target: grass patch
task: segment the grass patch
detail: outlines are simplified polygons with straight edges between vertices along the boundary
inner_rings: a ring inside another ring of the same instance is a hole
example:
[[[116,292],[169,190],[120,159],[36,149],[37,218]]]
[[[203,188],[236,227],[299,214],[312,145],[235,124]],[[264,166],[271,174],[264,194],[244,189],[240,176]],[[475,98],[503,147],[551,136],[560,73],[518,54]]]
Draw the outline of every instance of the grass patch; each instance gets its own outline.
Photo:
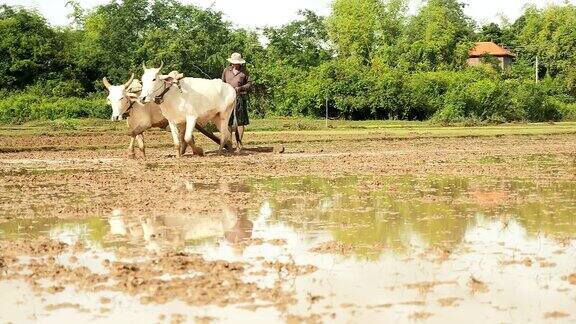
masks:
[[[426,134],[440,134],[464,136],[469,135],[496,135],[529,134],[576,133],[576,122],[542,123],[517,123],[493,125],[469,126],[458,124],[443,126],[430,122],[408,121],[360,121],[330,120],[327,128],[325,121],[320,119],[294,118],[268,118],[264,119],[253,119],[246,129],[250,132],[271,132],[308,131],[322,133],[366,133],[374,131],[378,132],[385,131],[391,135]],[[72,134],[92,132],[97,133],[125,133],[127,129],[125,122],[115,122],[99,119],[59,119],[55,120],[34,121],[19,125],[0,125],[0,135],[8,136],[54,134]],[[207,126],[212,131],[216,131],[215,127]]]

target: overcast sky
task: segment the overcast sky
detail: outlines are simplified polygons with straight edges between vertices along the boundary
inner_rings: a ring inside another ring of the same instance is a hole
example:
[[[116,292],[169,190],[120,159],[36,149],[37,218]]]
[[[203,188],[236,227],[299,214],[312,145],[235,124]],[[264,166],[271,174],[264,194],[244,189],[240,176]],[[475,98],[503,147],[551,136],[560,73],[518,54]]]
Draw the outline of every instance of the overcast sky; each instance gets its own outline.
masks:
[[[329,13],[329,5],[332,0],[291,0],[287,1],[267,0],[180,0],[184,3],[190,3],[204,7],[212,6],[216,9],[225,13],[225,17],[236,26],[252,28],[268,25],[276,26],[284,24],[294,19],[298,10],[308,8],[325,15]],[[562,3],[566,0],[460,0],[468,5],[465,10],[466,14],[475,19],[478,23],[483,24],[489,22],[500,22],[499,15],[503,15],[513,22],[522,12],[522,8],[527,4],[537,4],[540,8],[549,3]],[[68,0],[0,0],[0,4],[19,5],[36,8],[54,25],[64,25],[68,23],[67,14],[71,11],[64,6]],[[86,8],[90,8],[96,5],[109,2],[111,0],[81,0],[80,3]],[[416,8],[421,1],[413,0],[412,8]],[[576,4],[576,0],[569,0],[570,3]]]

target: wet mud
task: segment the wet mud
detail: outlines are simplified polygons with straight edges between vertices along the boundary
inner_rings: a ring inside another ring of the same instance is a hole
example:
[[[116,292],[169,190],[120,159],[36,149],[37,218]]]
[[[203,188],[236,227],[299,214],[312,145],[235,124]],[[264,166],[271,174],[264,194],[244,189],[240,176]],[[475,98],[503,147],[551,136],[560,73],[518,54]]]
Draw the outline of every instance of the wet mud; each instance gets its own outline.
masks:
[[[121,135],[85,134],[81,136],[1,136],[0,147],[27,147],[31,149],[0,152],[0,320],[12,323],[74,321],[118,322],[136,320],[144,323],[281,322],[291,323],[469,322],[481,322],[576,321],[576,134],[455,138],[414,138],[382,140],[377,136],[337,136],[327,141],[281,133],[271,145],[283,145],[286,152],[258,149],[271,140],[260,134],[246,144],[253,149],[238,155],[216,156],[205,141],[207,156],[174,158],[167,133],[157,132],[150,134],[148,159],[126,159]]]

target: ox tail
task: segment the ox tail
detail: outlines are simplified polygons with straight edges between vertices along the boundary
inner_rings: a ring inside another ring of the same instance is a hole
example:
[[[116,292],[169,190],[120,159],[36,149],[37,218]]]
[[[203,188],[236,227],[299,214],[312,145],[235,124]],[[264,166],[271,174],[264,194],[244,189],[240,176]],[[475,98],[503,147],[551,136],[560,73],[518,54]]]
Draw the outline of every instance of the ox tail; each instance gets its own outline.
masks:
[[[236,98],[232,106],[232,118],[233,116],[232,130],[235,132],[237,132],[238,127],[237,110],[237,99]]]

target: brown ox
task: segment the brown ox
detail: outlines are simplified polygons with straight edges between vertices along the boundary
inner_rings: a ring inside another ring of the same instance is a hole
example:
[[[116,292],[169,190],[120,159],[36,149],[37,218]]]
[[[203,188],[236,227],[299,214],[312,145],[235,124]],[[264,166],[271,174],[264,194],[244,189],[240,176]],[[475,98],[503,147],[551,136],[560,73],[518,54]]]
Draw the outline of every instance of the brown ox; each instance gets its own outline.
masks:
[[[129,134],[132,138],[128,149],[130,157],[135,158],[134,145],[136,141],[144,157],[145,157],[145,146],[143,133],[147,130],[154,127],[164,129],[168,126],[168,121],[163,115],[158,105],[153,102],[142,104],[137,100],[139,96],[142,87],[139,80],[135,79],[133,74],[129,81],[122,85],[116,86],[110,84],[106,77],[102,80],[109,93],[107,98],[109,103],[112,107],[112,115],[111,119],[115,121],[127,119]],[[179,131],[181,140],[183,140],[184,131]],[[182,152],[186,150],[185,146],[181,148]]]

